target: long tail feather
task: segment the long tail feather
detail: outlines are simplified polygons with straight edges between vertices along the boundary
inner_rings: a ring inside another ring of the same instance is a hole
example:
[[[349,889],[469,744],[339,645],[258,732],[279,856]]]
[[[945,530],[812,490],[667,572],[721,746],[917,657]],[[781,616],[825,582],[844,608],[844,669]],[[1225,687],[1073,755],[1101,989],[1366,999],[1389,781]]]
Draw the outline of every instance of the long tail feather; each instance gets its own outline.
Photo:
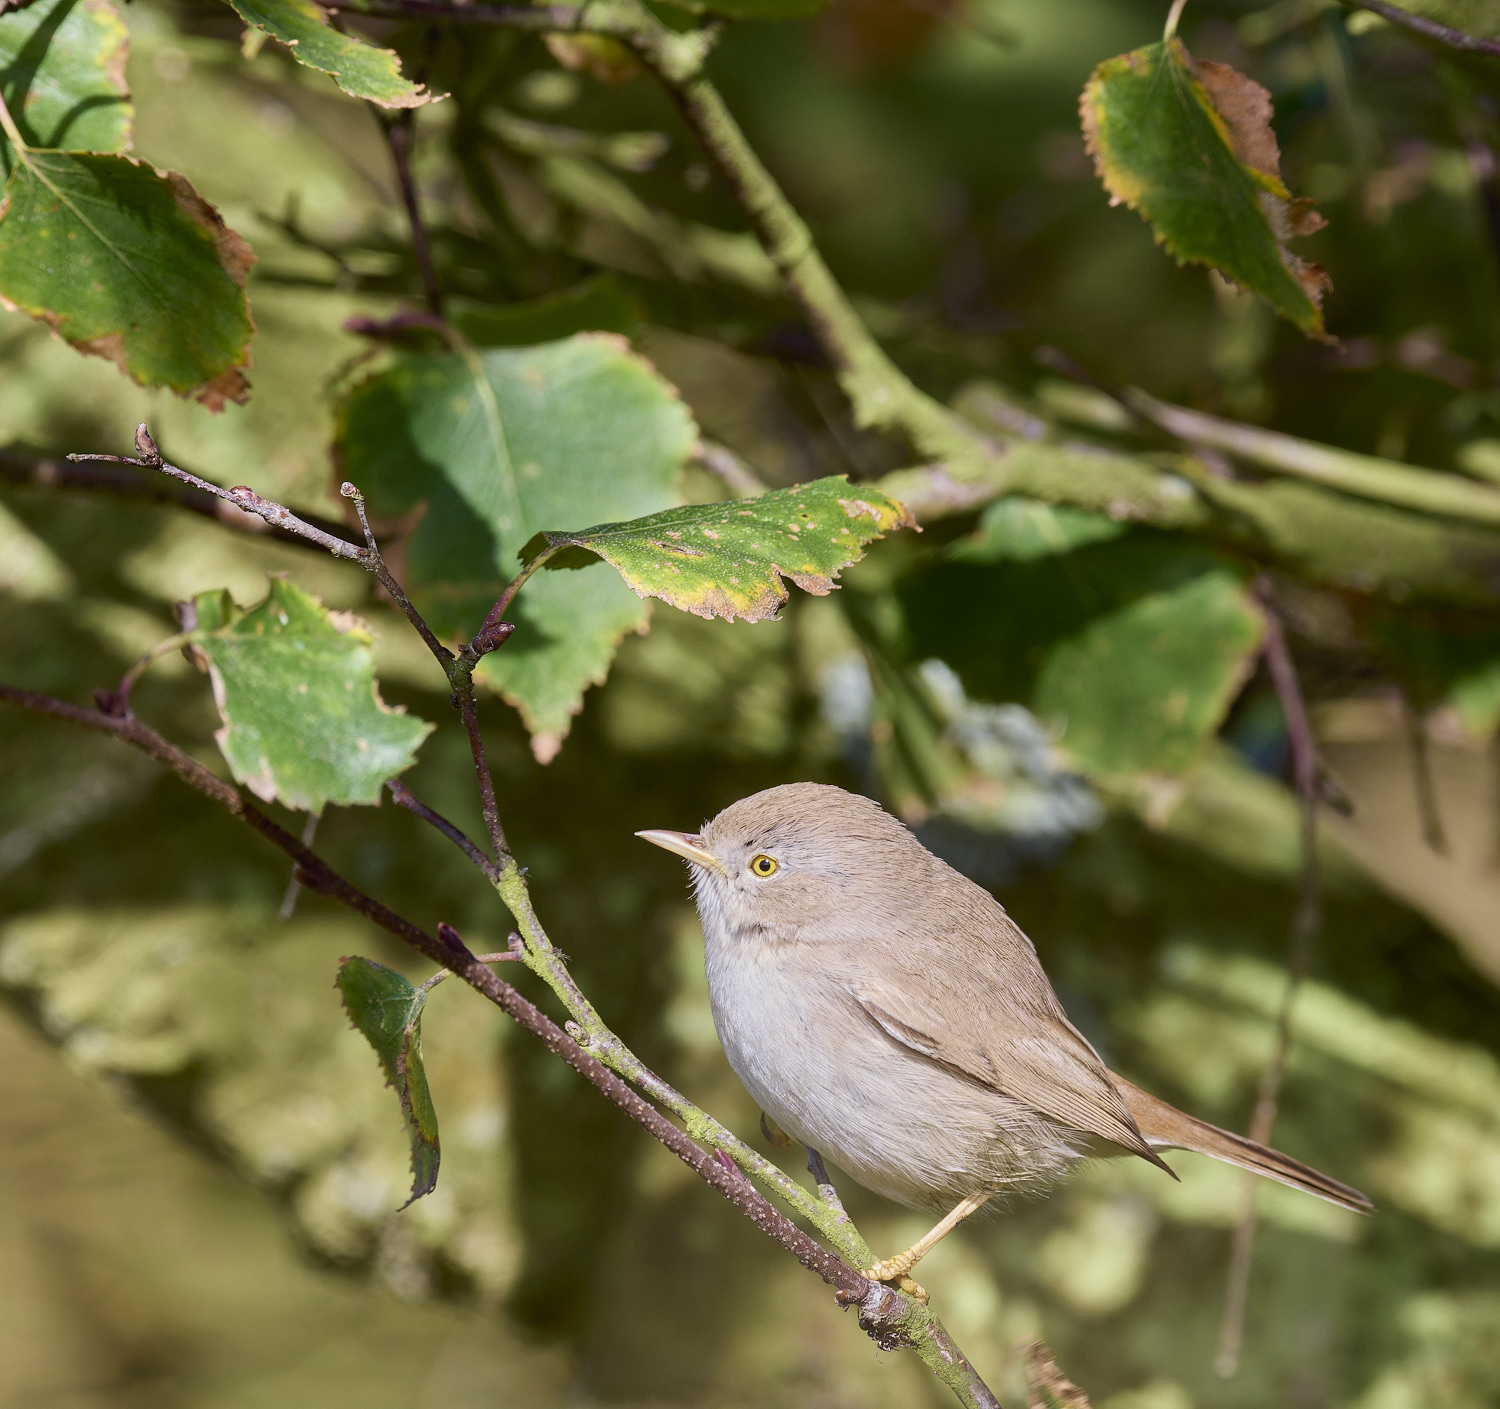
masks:
[[[1201,1153],[1312,1194],[1338,1206],[1362,1213],[1371,1213],[1375,1207],[1364,1194],[1280,1152],[1187,1115],[1111,1072],[1110,1076],[1147,1143],[1154,1149],[1181,1149]]]

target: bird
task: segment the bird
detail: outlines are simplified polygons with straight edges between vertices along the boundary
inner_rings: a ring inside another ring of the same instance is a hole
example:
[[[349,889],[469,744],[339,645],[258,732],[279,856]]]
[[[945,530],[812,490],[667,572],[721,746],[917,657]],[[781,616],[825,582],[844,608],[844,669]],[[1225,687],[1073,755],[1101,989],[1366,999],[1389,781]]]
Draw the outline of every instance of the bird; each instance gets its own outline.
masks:
[[[912,1287],[910,1271],[946,1234],[998,1194],[1045,1192],[1086,1157],[1139,1157],[1176,1178],[1162,1151],[1196,1151],[1364,1214],[1374,1209],[1366,1195],[1276,1150],[1197,1119],[1113,1072],[1067,1017],[1030,940],[991,894],[929,851],[909,829],[872,799],[829,785],[797,781],[737,800],[694,833],[654,829],[636,835],[687,860],[703,932],[712,1017],[729,1065],[779,1130],[837,1164],[860,1185],[903,1205],[943,1215],[929,1233],[903,1251],[864,1270],[867,1278]]]

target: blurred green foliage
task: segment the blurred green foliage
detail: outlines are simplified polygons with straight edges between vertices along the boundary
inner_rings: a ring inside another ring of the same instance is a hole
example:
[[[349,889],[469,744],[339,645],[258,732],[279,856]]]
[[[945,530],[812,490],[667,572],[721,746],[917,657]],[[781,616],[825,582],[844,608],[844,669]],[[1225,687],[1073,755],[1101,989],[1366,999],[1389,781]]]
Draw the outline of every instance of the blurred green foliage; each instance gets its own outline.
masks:
[[[445,1137],[441,1182],[407,1211],[407,1139],[373,1053],[348,1026],[333,985],[340,956],[360,952],[417,982],[427,975],[381,935],[313,896],[281,923],[287,866],[203,800],[112,743],[9,713],[0,722],[0,981],[11,1007],[0,1036],[17,1093],[4,1112],[0,1398],[100,1405],[857,1404],[942,1402],[914,1361],[875,1355],[816,1284],[546,1053],[453,983],[435,990],[423,1016],[424,1061]],[[1203,1116],[1242,1129],[1272,1047],[1299,856],[1283,725],[1255,649],[1246,557],[1189,536],[1004,501],[878,544],[829,599],[793,595],[781,621],[727,625],[655,608],[647,635],[629,635],[550,765],[500,698],[482,716],[508,831],[547,926],[608,1021],[654,1066],[748,1138],[757,1121],[712,1035],[695,921],[678,867],[633,841],[637,827],[689,827],[746,792],[799,776],[877,790],[939,850],[991,886],[1035,940],[1071,1015],[1111,1063]],[[1160,37],[1163,7],[1126,0],[840,0],[811,20],[730,25],[712,70],[876,335],[919,384],[945,397],[999,383],[1009,415],[1062,427],[1080,456],[1167,448],[1032,361],[1050,343],[1114,382],[1328,443],[1479,478],[1500,429],[1493,158],[1500,87],[1491,60],[1456,55],[1334,6],[1193,0],[1179,30],[1195,56],[1230,63],[1271,90],[1287,185],[1315,196],[1330,222],[1306,247],[1331,273],[1325,349],[1204,270],[1174,267],[1136,215],[1108,208],[1077,131],[1077,95],[1098,63]],[[1465,592],[1441,601],[1273,581],[1328,757],[1356,812],[1325,827],[1326,925],[1301,1002],[1276,1143],[1370,1192],[1382,1211],[1362,1222],[1279,1188],[1264,1189],[1243,1369],[1229,1382],[1211,1372],[1239,1176],[1182,1156],[1179,1186],[1143,1166],[1105,1165],[945,1242],[923,1267],[940,1313],[1007,1402],[1023,1398],[1013,1344],[1037,1333],[1104,1409],[1282,1405],[1476,1409],[1500,1395],[1500,1059],[1493,546],[1475,532]],[[779,487],[836,472],[869,479],[908,463],[902,447],[853,425],[828,364],[661,89],[525,35],[360,21],[360,33],[447,99],[420,109],[414,160],[449,314],[476,347],[509,349],[602,329],[629,336],[711,436]],[[255,250],[253,399],[221,414],[133,385],[17,313],[0,315],[0,440],[17,452],[122,449],[142,418],[178,463],[333,517],[334,396],[366,375],[369,346],[343,320],[389,315],[420,286],[380,124],[277,45],[246,46],[227,7],[137,2],[128,13],[136,152],[184,173]],[[93,495],[7,485],[0,520],[0,649],[6,681],[82,700],[176,630],[171,604],[220,587],[249,607],[274,575],[372,622],[382,694],[417,719],[448,721],[446,682],[358,568],[171,510]],[[505,924],[482,877],[405,812],[328,808],[317,844],[353,880],[426,926],[449,920],[476,951],[503,949]],[[136,709],[208,761],[218,720],[206,680],[169,655],[135,687]],[[464,742],[442,727],[405,777],[424,800],[479,833]],[[563,530],[725,491],[685,456],[685,431],[647,469],[657,501],[529,527]],[[913,1218],[847,1187],[852,1212],[882,1250],[920,1231]],[[1424,752],[1445,853],[1423,841],[1415,754]],[[448,358],[418,330],[396,366]],[[1258,486],[1231,466],[1225,494]]]

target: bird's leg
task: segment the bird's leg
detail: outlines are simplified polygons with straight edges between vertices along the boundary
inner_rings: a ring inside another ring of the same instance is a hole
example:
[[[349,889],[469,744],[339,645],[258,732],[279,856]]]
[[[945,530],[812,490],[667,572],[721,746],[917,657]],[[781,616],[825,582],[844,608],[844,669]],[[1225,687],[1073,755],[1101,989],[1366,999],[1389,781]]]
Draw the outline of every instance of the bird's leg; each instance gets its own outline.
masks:
[[[875,1281],[894,1281],[904,1277],[935,1245],[962,1221],[980,1208],[993,1196],[991,1192],[967,1196],[924,1236],[904,1251],[895,1256],[881,1261],[865,1271],[865,1276]]]
[[[840,1221],[849,1222],[849,1217],[829,1176],[820,1152],[810,1145],[805,1147],[807,1155],[807,1166],[817,1185],[820,1198],[834,1210]],[[930,1301],[927,1290],[909,1276],[903,1274],[896,1278],[899,1287],[925,1305]]]

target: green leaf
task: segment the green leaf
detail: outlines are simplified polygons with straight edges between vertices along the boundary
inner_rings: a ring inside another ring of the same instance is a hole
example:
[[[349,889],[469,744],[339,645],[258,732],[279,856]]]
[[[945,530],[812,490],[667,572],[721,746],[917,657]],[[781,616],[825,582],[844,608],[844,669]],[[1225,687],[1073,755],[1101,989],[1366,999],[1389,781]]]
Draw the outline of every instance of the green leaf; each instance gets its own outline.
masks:
[[[331,76],[344,92],[389,108],[411,108],[430,102],[434,97],[424,88],[401,77],[399,59],[393,50],[379,49],[330,27],[326,11],[312,0],[228,0],[232,8],[248,24],[286,45],[298,62]]]
[[[1083,771],[1106,776],[1146,773],[1180,773],[1190,767],[1220,723],[1251,668],[1261,640],[1263,621],[1237,577],[1218,569],[1172,590],[1150,594],[1097,620],[1053,651],[1037,680],[1036,713],[1060,732],[1062,748]]]
[[[266,600],[246,612],[237,608],[226,591],[201,594],[194,602],[195,626],[190,639],[207,663],[222,724],[215,737],[236,779],[262,798],[316,813],[326,804],[378,804],[383,783],[412,764],[417,748],[434,726],[380,701],[369,634],[355,618],[327,612],[315,598],[284,579],[273,578]]]
[[[0,90],[24,141],[31,147],[122,153],[130,148],[133,115],[125,74],[129,37],[122,17],[108,0],[40,0],[23,10],[0,16]],[[0,136],[0,147],[8,168],[15,160],[9,143]]]
[[[412,1190],[406,1205],[431,1192],[436,1185],[440,1161],[438,1124],[422,1061],[420,1021],[427,994],[392,969],[358,956],[343,959],[336,981],[344,1006],[355,1025],[375,1050],[389,1084],[396,1090],[411,1146]]]
[[[775,616],[788,597],[783,578],[816,595],[827,595],[839,570],[862,558],[864,545],[895,528],[915,526],[904,507],[869,486],[852,487],[844,476],[833,476],[751,499],[687,506],[627,522],[606,524],[578,532],[545,532],[528,544],[524,554],[529,562],[546,549],[575,548],[596,554],[612,565],[639,595],[655,597],[699,616],[756,621]]]
[[[678,393],[620,338],[595,332],[535,347],[408,356],[351,391],[340,404],[337,440],[343,474],[364,490],[377,514],[405,514],[425,503],[425,511],[408,544],[407,588],[435,628],[447,636],[469,635],[516,571],[521,547],[546,525],[645,515],[678,502],[677,480],[698,432]],[[579,710],[584,690],[603,679],[621,636],[646,625],[648,608],[600,566],[566,577],[554,574],[526,585],[512,613],[520,628],[502,650],[484,658],[479,675],[522,713],[539,757],[550,758]]]
[[[1182,536],[1135,528],[1119,537],[1082,545],[1067,553],[1023,561],[1000,559],[986,564],[944,556],[922,559],[897,588],[907,640],[921,643],[920,651],[938,656],[957,672],[967,693],[977,700],[1019,702],[1035,710],[1036,681],[1052,652],[1063,642],[1079,635],[1102,615],[1118,612],[1148,594],[1170,591],[1226,564],[1220,556]]]
[[[1105,61],[1094,70],[1082,94],[1081,113],[1086,143],[1113,204],[1124,203],[1147,218],[1157,237],[1180,261],[1211,265],[1242,287],[1256,293],[1310,336],[1325,338],[1320,303],[1330,281],[1320,266],[1304,262],[1287,247],[1288,238],[1311,233],[1326,224],[1306,200],[1294,200],[1279,176],[1279,149],[1271,125],[1270,93],[1227,65],[1195,60],[1176,38]]]
[[[1105,515],[1054,505],[1014,494],[991,504],[983,513],[974,533],[954,544],[949,551],[953,558],[976,562],[1012,561],[1025,562],[1068,552],[1089,543],[1111,540],[1126,532],[1126,525]]]
[[[46,322],[83,353],[109,358],[138,384],[167,387],[218,412],[230,400],[242,403],[248,396],[248,344],[254,332],[243,285],[254,254],[180,174],[158,172],[125,156],[28,150],[13,168],[0,201],[0,300]]]

